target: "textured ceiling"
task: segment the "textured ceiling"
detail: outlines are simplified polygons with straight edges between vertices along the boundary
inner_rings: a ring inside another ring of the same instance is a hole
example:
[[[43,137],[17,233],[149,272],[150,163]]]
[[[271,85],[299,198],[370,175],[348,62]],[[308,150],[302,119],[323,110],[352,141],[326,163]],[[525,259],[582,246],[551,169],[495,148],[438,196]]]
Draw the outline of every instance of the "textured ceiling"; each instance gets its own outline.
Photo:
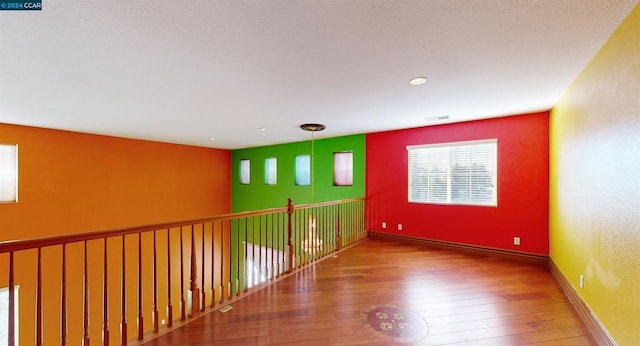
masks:
[[[229,149],[306,140],[310,137],[297,126],[306,122],[321,122],[328,126],[317,138],[438,124],[426,118],[448,115],[453,122],[549,109],[639,1],[623,0],[381,1],[377,0],[183,1],[138,0],[134,1],[43,1],[43,11],[0,11],[0,122]],[[414,87],[407,82],[414,76],[428,76],[427,83]]]

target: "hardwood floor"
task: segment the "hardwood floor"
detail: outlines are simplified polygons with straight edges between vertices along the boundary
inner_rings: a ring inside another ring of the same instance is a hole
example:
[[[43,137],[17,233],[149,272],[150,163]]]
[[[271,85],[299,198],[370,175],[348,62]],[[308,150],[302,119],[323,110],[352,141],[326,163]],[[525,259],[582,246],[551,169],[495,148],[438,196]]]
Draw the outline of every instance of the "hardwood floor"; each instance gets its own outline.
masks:
[[[146,345],[389,345],[400,344],[433,345],[597,345],[547,268],[540,265],[523,263],[383,240],[368,240],[358,245],[250,295],[232,304],[234,310],[224,313],[215,311],[189,324],[150,341]],[[380,308],[400,308],[400,314],[373,309]],[[391,321],[384,326],[379,321]],[[373,327],[368,321],[377,320]]]

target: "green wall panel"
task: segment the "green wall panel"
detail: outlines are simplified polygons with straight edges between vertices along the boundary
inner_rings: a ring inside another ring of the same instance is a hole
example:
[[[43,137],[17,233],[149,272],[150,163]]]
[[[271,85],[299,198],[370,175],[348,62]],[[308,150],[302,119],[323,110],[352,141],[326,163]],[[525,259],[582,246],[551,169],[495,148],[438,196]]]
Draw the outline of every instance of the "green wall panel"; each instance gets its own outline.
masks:
[[[312,202],[312,186],[295,186],[295,156],[300,155],[311,155],[312,141],[291,143],[269,146],[241,149],[232,151],[232,211],[236,212],[286,206],[286,202],[289,197],[293,199],[294,204],[306,204]],[[324,139],[318,139],[314,141],[314,153],[313,202],[319,202],[350,198],[364,197],[365,189],[365,134],[354,135]],[[333,152],[353,151],[353,186],[333,186]],[[274,157],[277,159],[277,185],[266,185],[264,181],[265,169],[265,159]],[[243,158],[251,161],[250,184],[240,184],[240,162]]]

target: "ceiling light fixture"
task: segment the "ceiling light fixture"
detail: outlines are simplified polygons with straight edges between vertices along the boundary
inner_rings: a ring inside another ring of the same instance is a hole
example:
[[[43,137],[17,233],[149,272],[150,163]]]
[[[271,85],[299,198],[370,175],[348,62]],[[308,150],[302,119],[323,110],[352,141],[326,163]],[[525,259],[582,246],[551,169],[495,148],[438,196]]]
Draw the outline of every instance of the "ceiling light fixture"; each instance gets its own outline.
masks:
[[[419,85],[423,84],[427,81],[427,77],[417,77],[413,78],[408,82],[412,85]]]
[[[267,128],[265,127],[260,127],[259,130],[262,131],[267,131]]]
[[[211,141],[215,141],[217,139],[214,137],[209,137],[210,142]]]
[[[306,131],[315,132],[324,130],[326,127],[325,125],[321,124],[309,123],[304,124],[300,125],[300,128]]]
[[[316,253],[322,252],[323,248],[323,240],[318,237],[316,229],[316,217],[313,213],[309,213],[309,218],[308,235],[307,239],[303,240],[302,245],[303,250],[305,251],[315,258]],[[305,131],[311,132],[311,157],[310,172],[311,194],[311,203],[314,204],[314,176],[315,172],[314,168],[315,164],[315,159],[314,134],[325,129],[327,127],[322,124],[312,123],[300,124],[300,128]]]
[[[424,119],[428,121],[433,121],[446,120],[450,118],[450,116],[448,115],[443,115],[439,116],[425,117]]]

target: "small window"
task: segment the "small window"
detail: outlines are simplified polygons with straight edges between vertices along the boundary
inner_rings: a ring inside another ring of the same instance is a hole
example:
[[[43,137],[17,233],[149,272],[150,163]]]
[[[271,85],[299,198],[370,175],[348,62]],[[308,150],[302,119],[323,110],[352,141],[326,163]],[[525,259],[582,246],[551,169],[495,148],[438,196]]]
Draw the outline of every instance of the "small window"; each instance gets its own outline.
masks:
[[[415,146],[408,146],[409,178],[409,202],[443,204],[457,204],[470,205],[497,206],[497,139]]]
[[[338,152],[334,153],[334,186],[353,186],[353,152]]]
[[[270,185],[276,185],[277,183],[277,159],[275,158],[269,158],[265,159],[265,184]]]
[[[14,202],[18,202],[18,146],[16,145],[0,144],[0,203]]]
[[[311,172],[310,165],[310,155],[299,155],[295,157],[295,184],[301,186],[310,185],[310,176]]]
[[[246,159],[242,159],[244,160],[240,160],[240,183],[243,184],[250,184],[250,160]]]
[[[8,345],[8,328],[9,322],[8,318],[9,312],[9,287],[0,288],[0,346]],[[14,310],[15,332],[14,331],[15,339],[15,344],[19,346],[19,339],[18,341],[19,331],[19,320],[18,316],[19,306],[19,286],[15,285],[14,288]]]

